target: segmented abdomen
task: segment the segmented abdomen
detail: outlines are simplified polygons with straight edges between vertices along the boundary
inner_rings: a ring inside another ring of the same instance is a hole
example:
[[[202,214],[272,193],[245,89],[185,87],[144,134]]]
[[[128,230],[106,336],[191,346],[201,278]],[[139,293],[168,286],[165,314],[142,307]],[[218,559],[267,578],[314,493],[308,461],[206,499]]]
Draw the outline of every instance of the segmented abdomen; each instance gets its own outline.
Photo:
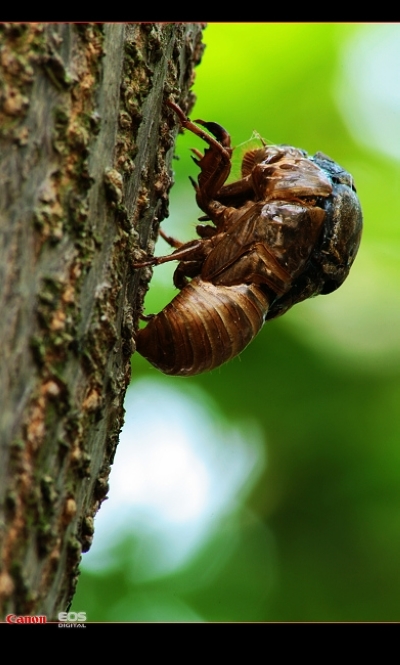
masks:
[[[263,325],[269,304],[268,298],[259,287],[253,285],[215,286],[196,277],[158,314],[152,318],[145,328],[140,330],[137,337],[137,351],[151,363],[165,374],[181,376],[190,376],[214,369],[237,355],[252,341]]]

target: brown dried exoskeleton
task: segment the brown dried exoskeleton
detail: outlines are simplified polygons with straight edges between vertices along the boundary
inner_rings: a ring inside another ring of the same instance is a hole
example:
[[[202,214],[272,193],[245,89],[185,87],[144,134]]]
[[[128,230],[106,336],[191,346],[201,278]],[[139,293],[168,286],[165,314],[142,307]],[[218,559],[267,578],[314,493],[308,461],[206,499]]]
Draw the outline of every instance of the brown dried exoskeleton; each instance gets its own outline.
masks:
[[[258,333],[266,320],[281,315],[296,303],[315,295],[330,293],[339,287],[347,277],[359,246],[362,228],[362,212],[351,175],[321,152],[309,158],[305,151],[284,145],[276,146],[270,145],[245,153],[242,163],[242,177],[233,183],[224,185],[230,173],[232,149],[228,132],[216,123],[197,120],[193,123],[174,102],[167,102],[178,116],[181,126],[202,138],[208,145],[203,155],[195,149],[196,161],[201,170],[195,185],[197,203],[205,215],[199,221],[211,221],[213,225],[198,225],[196,229],[200,239],[183,244],[162,234],[175,250],[171,255],[151,259],[134,265],[139,268],[176,260],[180,261],[174,273],[174,284],[181,291],[160,313],[152,317],[146,327],[137,333],[137,350],[162,372],[172,375],[189,376],[213,369],[239,354]]]

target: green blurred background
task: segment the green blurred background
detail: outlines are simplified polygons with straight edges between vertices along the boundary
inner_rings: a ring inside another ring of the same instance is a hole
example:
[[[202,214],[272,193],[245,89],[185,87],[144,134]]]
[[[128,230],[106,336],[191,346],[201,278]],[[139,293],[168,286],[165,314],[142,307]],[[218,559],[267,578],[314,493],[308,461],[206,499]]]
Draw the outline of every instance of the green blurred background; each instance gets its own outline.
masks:
[[[198,99],[191,117],[219,122],[231,133],[233,145],[240,146],[257,130],[266,140],[326,153],[353,174],[363,209],[365,226],[361,248],[347,282],[337,292],[297,305],[286,316],[267,324],[252,344],[236,359],[209,374],[187,379],[164,377],[138,355],[134,355],[132,389],[127,398],[127,420],[112,473],[110,496],[97,516],[93,549],[83,557],[82,572],[72,609],[85,612],[91,621],[398,621],[400,592],[400,262],[399,186],[400,178],[400,25],[272,24],[209,24],[204,33],[205,53],[193,86]],[[171,194],[170,218],[162,223],[165,231],[184,240],[194,239],[198,212],[188,177],[198,172],[189,155],[189,147],[202,147],[198,137],[180,135],[177,147],[176,184]],[[145,311],[157,312],[173,297],[172,264],[155,269]],[[169,254],[170,248],[160,239],[156,254]]]

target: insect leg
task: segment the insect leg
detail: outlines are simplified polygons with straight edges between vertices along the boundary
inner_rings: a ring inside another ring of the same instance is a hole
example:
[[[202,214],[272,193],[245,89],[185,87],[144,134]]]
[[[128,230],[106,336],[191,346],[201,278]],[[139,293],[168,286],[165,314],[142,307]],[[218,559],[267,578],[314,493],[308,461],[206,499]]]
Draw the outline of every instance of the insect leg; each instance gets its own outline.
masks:
[[[201,170],[198,179],[198,186],[195,185],[197,202],[199,206],[204,212],[209,213],[209,202],[214,199],[220,189],[224,184],[229,175],[231,167],[231,163],[232,149],[230,145],[230,136],[224,128],[216,123],[196,120],[196,124],[188,119],[180,108],[173,102],[167,101],[168,106],[173,109],[178,116],[183,128],[187,129],[201,138],[208,144],[209,148],[206,149],[204,154],[200,159],[200,154],[195,150],[194,152],[199,159],[194,160]],[[213,136],[201,129],[198,124],[204,126]]]
[[[175,271],[173,276],[173,280],[175,287],[181,290],[189,283],[187,277],[193,278],[200,274],[202,265],[202,261],[181,261],[177,267]]]
[[[197,120],[193,122],[187,117],[177,104],[167,99],[167,104],[178,116],[182,127],[192,132],[201,138],[229,161],[231,156],[232,150],[230,146],[230,135],[222,126],[212,122],[206,122],[201,120]],[[197,126],[197,124],[204,126],[214,135],[214,137],[207,133]]]
[[[159,229],[159,235],[171,246],[176,248],[180,248],[184,243],[164,233],[163,229]]]
[[[203,153],[202,153],[198,150],[194,148],[191,148],[191,150],[196,156],[200,161],[204,156]],[[195,161],[196,165],[199,162],[192,157],[193,161]]]
[[[133,264],[133,269],[138,269],[150,266],[156,266],[171,261],[179,260],[180,261],[203,260],[212,247],[208,247],[208,240],[195,240],[189,242],[177,249],[169,255],[158,257],[152,257],[151,259]]]
[[[230,135],[222,126],[217,123],[213,122],[207,122],[197,118],[194,122],[203,126],[217,138],[218,142],[223,146],[229,149],[230,147]]]
[[[219,232],[216,228],[209,225],[205,225],[201,224],[196,226],[196,231],[199,236],[204,239],[213,237]]]

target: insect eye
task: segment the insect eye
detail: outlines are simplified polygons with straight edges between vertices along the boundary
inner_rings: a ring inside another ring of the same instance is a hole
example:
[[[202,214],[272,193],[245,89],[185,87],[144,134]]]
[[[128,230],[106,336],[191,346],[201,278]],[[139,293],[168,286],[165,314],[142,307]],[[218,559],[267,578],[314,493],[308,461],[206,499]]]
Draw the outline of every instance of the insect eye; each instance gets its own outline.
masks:
[[[333,176],[332,175],[332,179],[333,183],[338,184],[346,185],[354,191],[356,191],[355,189],[354,182],[352,177],[349,173],[344,170],[341,171],[341,172]]]

